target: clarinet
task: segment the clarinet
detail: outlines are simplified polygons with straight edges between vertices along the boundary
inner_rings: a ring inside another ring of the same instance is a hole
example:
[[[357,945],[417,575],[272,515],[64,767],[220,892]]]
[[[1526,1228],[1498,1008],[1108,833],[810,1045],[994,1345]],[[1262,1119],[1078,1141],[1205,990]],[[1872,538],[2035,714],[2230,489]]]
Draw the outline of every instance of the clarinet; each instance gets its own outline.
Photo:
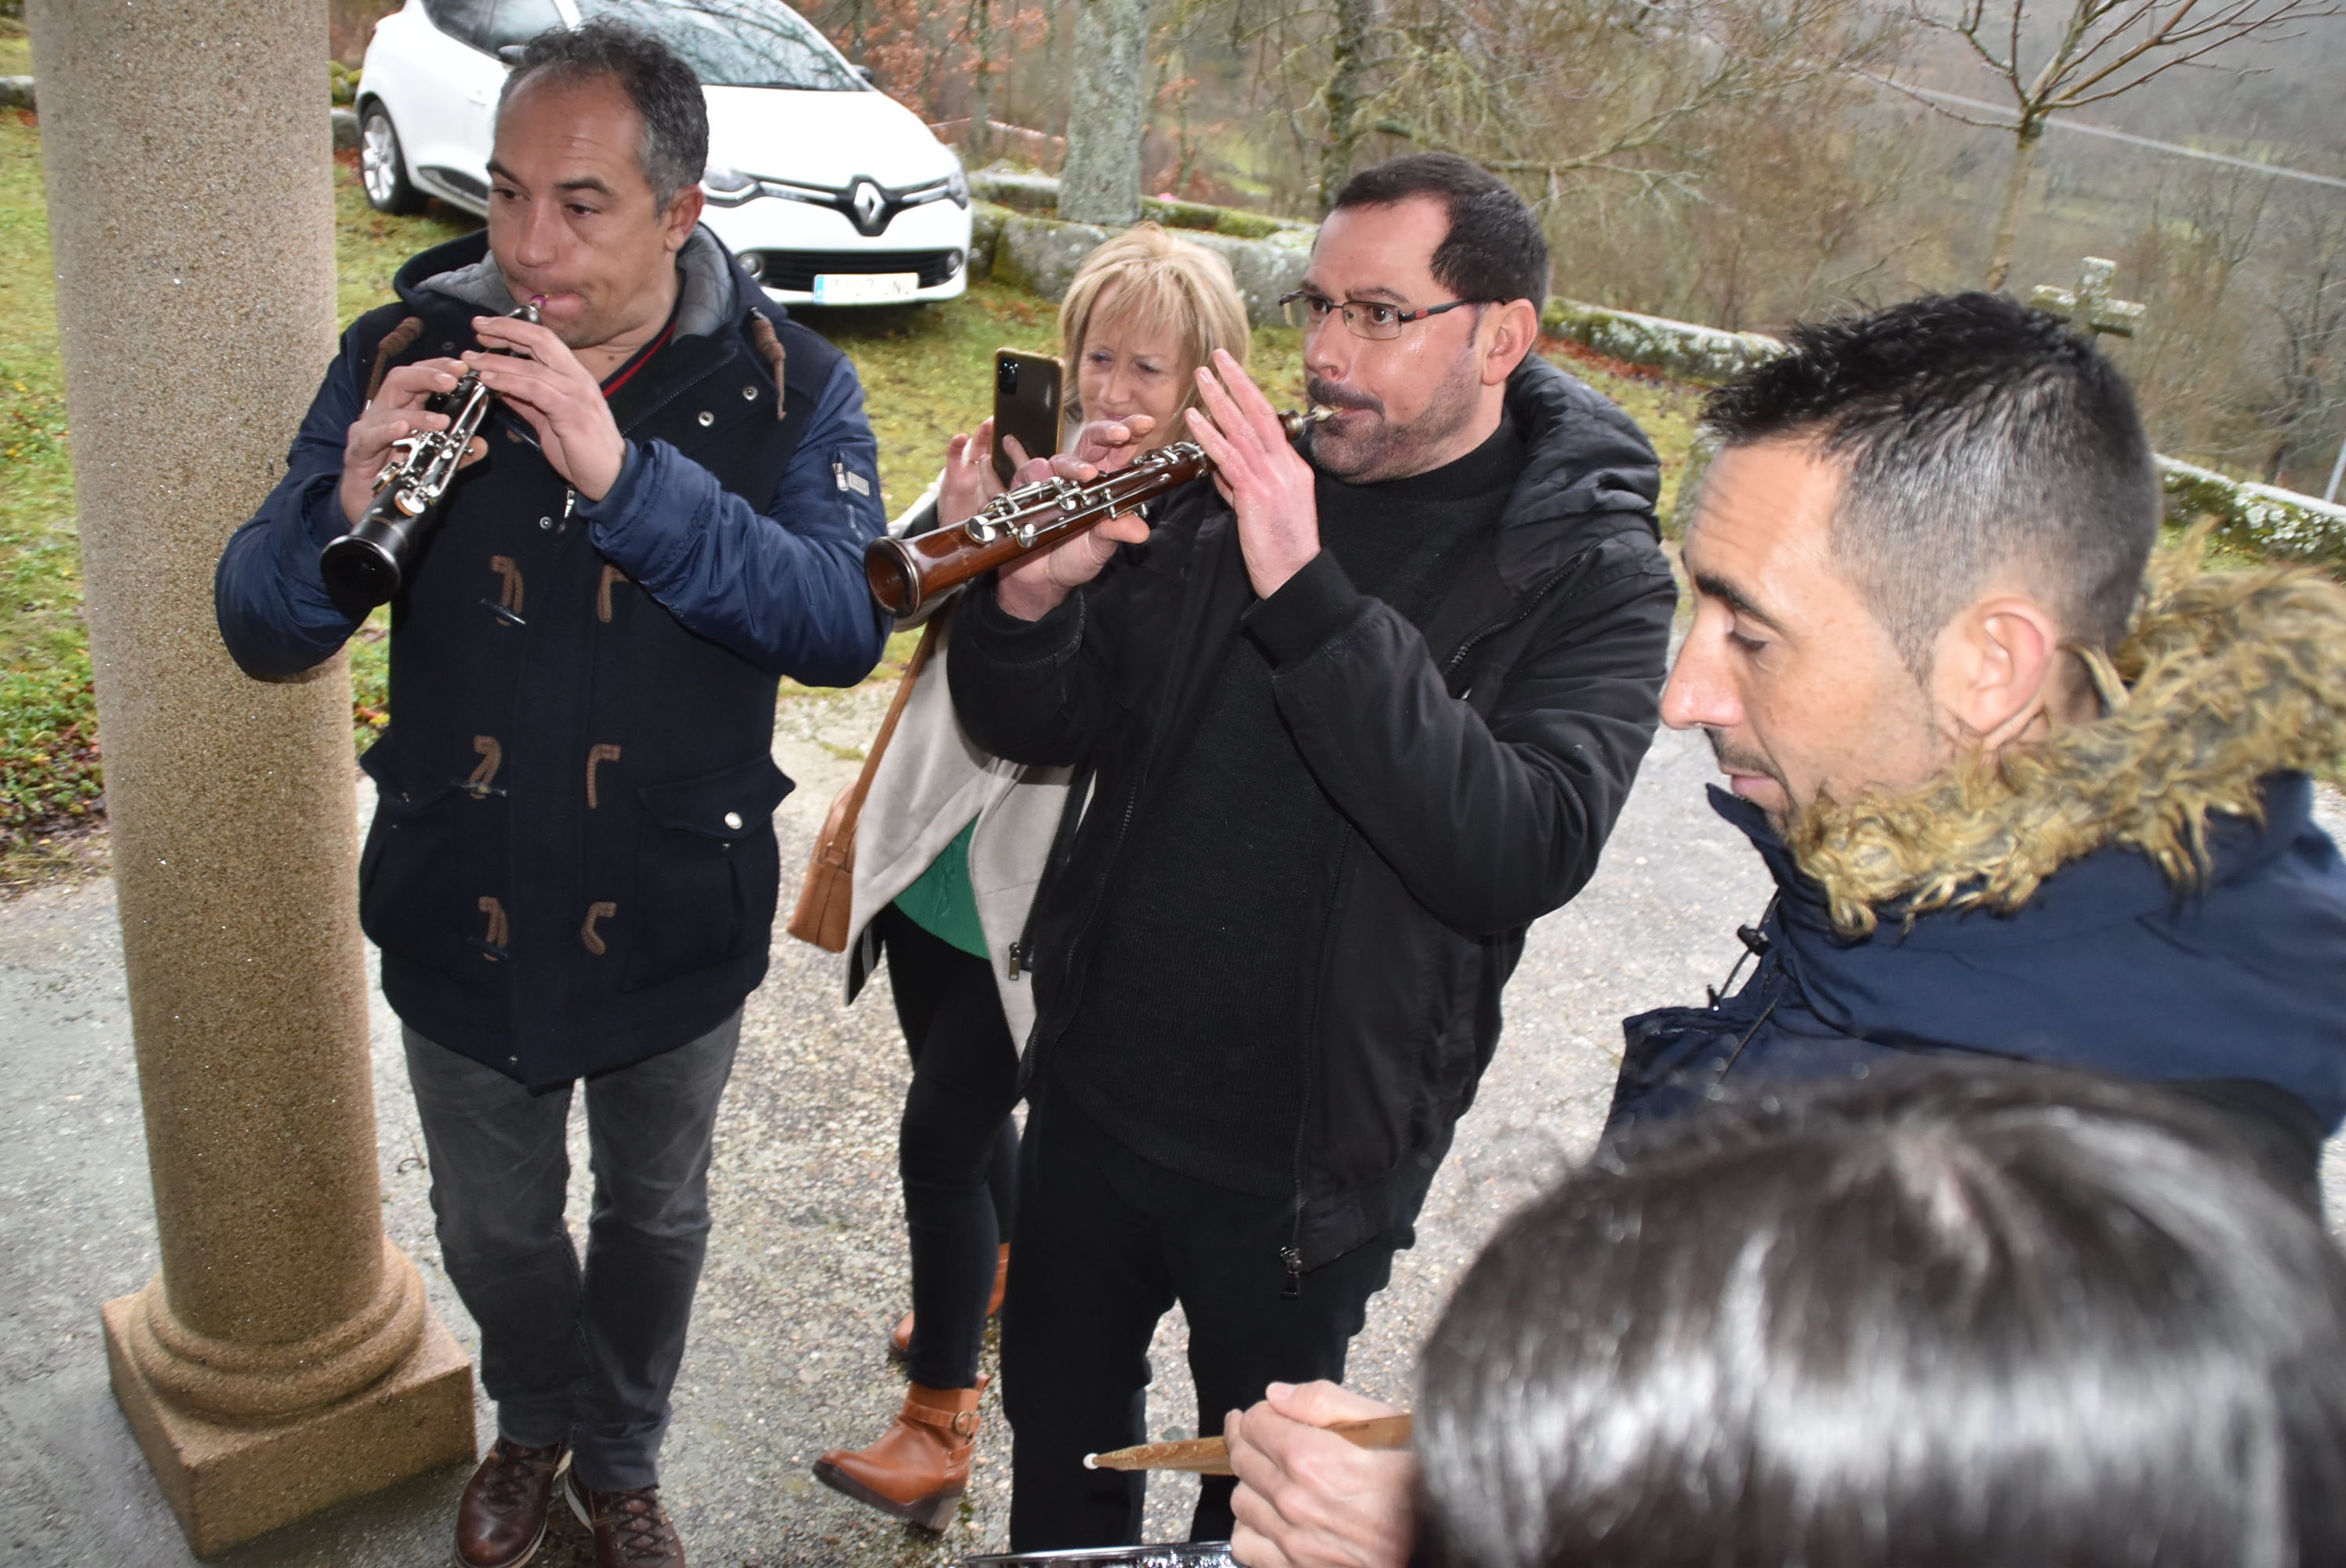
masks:
[[[441,502],[495,399],[474,372],[467,371],[452,389],[427,399],[426,410],[449,417],[446,430],[418,433],[393,443],[394,457],[377,476],[370,506],[351,530],[325,545],[318,561],[331,598],[346,614],[358,618],[395,596],[441,515]],[[534,300],[508,315],[536,324],[540,321],[539,300]]]
[[[974,578],[1036,550],[1050,548],[1211,472],[1213,463],[1198,444],[1184,441],[1144,452],[1128,466],[1084,485],[1057,475],[1006,491],[965,522],[906,539],[884,535],[869,543],[863,555],[867,582],[876,604],[902,621],[916,618]],[[1284,412],[1279,419],[1289,442],[1299,441],[1305,431],[1334,416],[1334,409],[1316,407],[1307,412]]]

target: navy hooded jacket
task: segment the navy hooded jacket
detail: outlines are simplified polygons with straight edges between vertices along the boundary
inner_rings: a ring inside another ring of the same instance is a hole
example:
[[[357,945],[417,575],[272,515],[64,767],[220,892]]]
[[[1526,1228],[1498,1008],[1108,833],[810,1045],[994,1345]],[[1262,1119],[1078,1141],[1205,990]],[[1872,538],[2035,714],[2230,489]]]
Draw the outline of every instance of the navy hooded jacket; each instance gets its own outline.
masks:
[[[770,813],[791,787],[769,756],[779,676],[833,686],[860,680],[880,657],[887,629],[864,588],[860,553],[884,524],[872,436],[852,364],[770,302],[704,229],[678,255],[680,289],[672,336],[610,399],[627,451],[617,483],[596,502],[572,494],[517,415],[500,407],[483,431],[490,455],[462,473],[392,609],[390,728],[363,756],[380,801],[361,863],[361,924],[382,952],[383,990],[400,1018],[423,1034],[536,1088],[619,1067],[687,1043],[719,1023],[763,977],[780,875]],[[400,300],[352,323],[292,445],[286,475],[226,548],[216,575],[217,617],[230,653],[252,676],[281,679],[330,657],[356,627],[325,593],[317,554],[346,526],[337,498],[346,431],[385,368],[473,346],[472,319],[513,309],[483,234],[419,254],[395,279]]]
[[[2280,771],[2263,779],[2264,821],[2221,816],[2209,819],[2210,874],[2198,891],[2179,891],[2144,853],[2113,845],[2059,868],[2015,913],[1931,911],[1905,924],[1890,910],[1872,936],[1853,940],[1834,931],[1824,896],[1754,804],[1714,789],[1713,808],[1752,839],[1779,889],[1759,934],[1761,954],[1748,984],[1711,1007],[1670,1007],[1627,1020],[1625,1055],[1610,1125],[1679,1114],[1712,1097],[1769,1081],[1862,1074],[1870,1065],[1917,1054],[1954,1053],[2036,1061],[2177,1085],[2264,1115],[2299,1143],[2309,1160],[2346,1116],[2346,865],[2310,816],[2311,787],[2303,774]]]

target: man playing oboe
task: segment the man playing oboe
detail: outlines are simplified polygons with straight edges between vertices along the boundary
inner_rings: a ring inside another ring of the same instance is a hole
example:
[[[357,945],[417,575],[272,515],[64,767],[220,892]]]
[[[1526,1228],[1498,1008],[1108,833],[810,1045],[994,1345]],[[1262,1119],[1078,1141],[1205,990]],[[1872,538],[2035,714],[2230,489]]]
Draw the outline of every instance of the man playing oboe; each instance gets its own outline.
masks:
[[[397,439],[446,423],[424,404],[472,367],[502,405],[393,606],[392,728],[362,759],[381,794],[362,870],[361,914],[403,1027],[445,1268],[482,1331],[481,1370],[500,1432],[459,1503],[455,1560],[468,1568],[506,1568],[536,1551],[563,1467],[570,1505],[593,1525],[598,1565],[682,1568],[683,1550],[658,1496],[657,1460],[706,1244],[712,1125],[735,1053],[743,998],[763,977],[779,873],[770,813],[790,786],[769,758],[778,676],[844,685],[873,666],[884,639],[859,569],[862,545],[882,527],[874,449],[852,366],[770,302],[698,221],[708,135],[703,93],[688,67],[645,36],[600,24],[534,39],[508,78],[496,121],[489,229],[413,259],[396,280],[400,299],[352,325],[291,449],[289,473],[223,555],[216,587],[222,636],[246,671],[282,679],[330,657],[355,627],[319,575],[318,551],[359,519]],[[564,1220],[566,1110],[583,1077],[597,1187],[583,1272]],[[540,296],[544,325],[504,318]]]
[[[1311,398],[1340,414],[1290,448],[1270,403],[1226,355],[1199,375],[1205,410],[1184,430],[1094,433],[1201,442],[1219,473],[1168,499],[1148,525],[1130,517],[1005,572],[964,610],[949,675],[958,713],[977,745],[1019,762],[1082,765],[1095,779],[1087,810],[1035,909],[1025,961],[1038,983],[1031,1096],[1004,1340],[1005,1410],[1014,1429],[1013,1547],[1022,1551],[1137,1540],[1140,1478],[1085,1469],[1082,1456],[1138,1440],[1150,1333],[1177,1299],[1185,1308],[1203,1429],[1278,1380],[1337,1377],[1498,1038],[1500,996],[1530,921],[1566,902],[1590,876],[1654,728],[1674,594],[1650,513],[1658,477],[1650,447],[1619,410],[1534,354],[1547,255],[1536,220],[1503,182],[1453,155],[1402,158],[1353,179],[1321,230],[1299,295]],[[1229,1482],[1208,1482],[1192,1526],[1199,1539],[1229,1533]]]

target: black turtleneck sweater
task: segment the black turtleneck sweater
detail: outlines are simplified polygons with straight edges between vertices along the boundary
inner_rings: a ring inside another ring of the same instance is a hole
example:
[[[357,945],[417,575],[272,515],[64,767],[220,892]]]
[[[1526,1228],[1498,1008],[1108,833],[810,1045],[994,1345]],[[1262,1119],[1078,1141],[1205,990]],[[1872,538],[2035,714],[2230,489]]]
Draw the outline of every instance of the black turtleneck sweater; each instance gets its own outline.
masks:
[[[1115,881],[1101,907],[1102,932],[1076,1012],[1052,1060],[1052,1075],[1092,1118],[1141,1157],[1193,1178],[1266,1197],[1290,1195],[1305,1087],[1305,1064],[1331,857],[1343,821],[1299,753],[1277,708],[1269,661],[1250,637],[1239,636],[1227,648],[1195,731],[1131,826]],[[1320,473],[1316,494],[1322,545],[1358,590],[1383,600],[1423,630],[1450,587],[1471,543],[1494,526],[1528,454],[1506,423],[1474,452],[1426,474],[1359,486]]]

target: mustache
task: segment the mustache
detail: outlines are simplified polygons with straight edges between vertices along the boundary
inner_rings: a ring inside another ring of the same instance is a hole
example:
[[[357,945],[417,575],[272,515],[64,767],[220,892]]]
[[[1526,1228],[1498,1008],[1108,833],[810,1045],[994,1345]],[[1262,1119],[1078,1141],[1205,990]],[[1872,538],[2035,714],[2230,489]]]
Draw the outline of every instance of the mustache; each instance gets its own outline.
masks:
[[[1714,754],[1714,758],[1721,771],[1761,775],[1782,784],[1782,779],[1768,759],[1755,753],[1745,751],[1730,744],[1720,731],[1705,726],[1704,733]]]
[[[1308,375],[1306,382],[1307,395],[1312,403],[1340,409],[1357,409],[1382,414],[1385,410],[1382,401],[1365,392],[1353,390],[1316,375]]]

